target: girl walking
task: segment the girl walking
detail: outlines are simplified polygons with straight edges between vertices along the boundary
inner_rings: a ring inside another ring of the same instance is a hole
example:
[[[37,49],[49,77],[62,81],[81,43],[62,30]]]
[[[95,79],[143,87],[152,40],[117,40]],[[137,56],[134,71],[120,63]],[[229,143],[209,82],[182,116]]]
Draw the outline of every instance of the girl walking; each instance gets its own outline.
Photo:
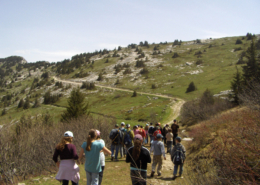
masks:
[[[80,178],[78,165],[73,161],[78,159],[78,157],[75,145],[72,144],[73,137],[73,133],[69,131],[68,131],[64,133],[64,137],[62,138],[60,143],[56,146],[55,151],[53,157],[53,159],[59,169],[57,176],[56,174],[56,179],[60,181],[62,181],[62,185],[68,185],[69,181],[72,181],[72,185],[78,185],[78,182]],[[60,157],[60,162],[58,161],[58,157]]]
[[[103,174],[105,167],[105,156],[103,151],[101,149],[100,154],[100,159],[101,167],[102,171],[100,172],[99,173],[99,185],[101,185],[103,176]],[[99,142],[105,145],[105,143],[103,139],[102,140],[100,134],[101,134],[99,130],[96,130],[97,134],[97,142]]]
[[[134,146],[129,148],[128,153],[127,151],[126,162],[129,163],[130,163],[130,174],[132,182],[133,185],[146,185],[147,173],[147,163],[151,163],[151,159],[149,150],[142,146],[143,139],[141,135],[140,134],[136,134],[134,138]]]
[[[104,143],[103,143],[96,141],[97,135],[97,134],[96,130],[92,129],[89,132],[87,139],[87,142],[84,142],[81,147],[82,147],[79,157],[80,160],[83,156],[83,153],[85,153],[85,168],[87,179],[87,185],[98,185],[99,181],[99,173],[103,171],[102,170],[100,160],[100,151],[103,150],[103,152],[108,154],[111,155],[111,151],[104,146]]]

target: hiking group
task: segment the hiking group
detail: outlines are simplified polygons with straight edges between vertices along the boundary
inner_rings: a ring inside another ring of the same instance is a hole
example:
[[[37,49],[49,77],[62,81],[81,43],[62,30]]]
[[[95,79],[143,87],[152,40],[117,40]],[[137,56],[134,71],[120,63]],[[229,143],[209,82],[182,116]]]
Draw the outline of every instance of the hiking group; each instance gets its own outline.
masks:
[[[163,157],[166,161],[166,153],[170,153],[171,159],[174,164],[173,180],[175,180],[179,167],[179,176],[182,178],[184,160],[186,151],[184,147],[181,143],[181,138],[177,136],[179,127],[175,119],[170,128],[167,123],[162,130],[160,123],[156,123],[154,127],[152,122],[144,127],[139,125],[133,126],[133,131],[128,123],[126,126],[122,121],[120,129],[117,123],[110,133],[109,137],[111,141],[111,151],[105,147],[105,142],[101,139],[101,135],[100,131],[92,129],[89,132],[86,142],[83,142],[79,156],[77,154],[75,145],[72,144],[73,137],[73,133],[69,131],[65,132],[61,142],[56,146],[53,158],[59,170],[56,176],[57,180],[62,181],[62,185],[67,185],[71,180],[73,185],[78,185],[80,177],[79,172],[79,168],[75,161],[76,159],[78,164],[81,164],[81,159],[85,155],[85,168],[87,180],[87,185],[100,185],[102,182],[103,174],[105,167],[105,154],[111,155],[111,161],[118,161],[118,152],[121,158],[126,158],[125,161],[130,164],[130,173],[132,184],[139,185],[146,185],[147,173],[147,163],[151,163],[151,159],[150,152],[153,153],[153,157],[151,177],[154,177],[157,166],[157,175],[161,177],[161,173],[163,162]],[[150,151],[143,146],[146,144],[150,144]],[[167,152],[165,152],[165,143],[167,147]],[[60,157],[60,161],[58,161],[58,157]]]

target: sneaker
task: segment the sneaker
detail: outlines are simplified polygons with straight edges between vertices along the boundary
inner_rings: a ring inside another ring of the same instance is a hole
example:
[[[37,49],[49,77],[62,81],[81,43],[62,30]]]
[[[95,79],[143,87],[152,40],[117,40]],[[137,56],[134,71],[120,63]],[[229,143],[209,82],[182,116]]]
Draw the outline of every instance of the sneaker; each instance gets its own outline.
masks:
[[[151,177],[154,177],[154,173],[156,172],[151,172]]]
[[[177,179],[176,178],[175,174],[174,177],[171,179],[173,180]]]
[[[111,160],[112,162],[114,158],[114,157],[112,155]]]
[[[161,173],[158,173],[158,176],[161,176]]]

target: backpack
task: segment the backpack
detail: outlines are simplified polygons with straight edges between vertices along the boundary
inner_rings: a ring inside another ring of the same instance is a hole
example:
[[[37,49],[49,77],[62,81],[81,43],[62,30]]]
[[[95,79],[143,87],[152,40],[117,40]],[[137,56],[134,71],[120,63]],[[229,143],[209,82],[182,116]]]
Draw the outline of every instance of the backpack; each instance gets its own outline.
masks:
[[[132,139],[130,135],[131,130],[127,132],[126,131],[124,138],[124,144],[126,145],[130,145],[132,143]]]
[[[184,154],[181,146],[183,146],[181,145],[179,146],[178,146],[174,154],[173,153],[172,162],[175,164],[183,164],[185,159],[185,155]]]
[[[156,130],[153,134],[155,139],[157,139],[157,136],[156,138],[157,134],[160,134],[160,130]]]
[[[154,127],[152,126],[150,126],[148,130],[148,132],[151,136],[153,133],[153,131]]]
[[[112,141],[112,145],[113,144],[115,145],[120,144],[120,132],[122,132],[118,129],[116,130],[112,130],[109,137]]]

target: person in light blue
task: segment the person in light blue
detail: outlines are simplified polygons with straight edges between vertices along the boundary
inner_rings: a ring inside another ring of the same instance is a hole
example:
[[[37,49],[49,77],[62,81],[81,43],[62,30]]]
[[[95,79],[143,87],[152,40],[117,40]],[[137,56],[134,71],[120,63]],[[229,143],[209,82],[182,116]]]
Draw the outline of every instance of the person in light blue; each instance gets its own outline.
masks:
[[[81,147],[82,147],[79,157],[80,160],[83,156],[83,153],[85,153],[85,168],[87,179],[87,185],[98,185],[99,183],[99,173],[103,171],[102,170],[100,160],[100,151],[102,150],[104,153],[111,154],[111,151],[105,147],[103,143],[96,141],[97,135],[97,134],[96,130],[92,129],[89,132],[87,140],[87,142],[84,142]]]

